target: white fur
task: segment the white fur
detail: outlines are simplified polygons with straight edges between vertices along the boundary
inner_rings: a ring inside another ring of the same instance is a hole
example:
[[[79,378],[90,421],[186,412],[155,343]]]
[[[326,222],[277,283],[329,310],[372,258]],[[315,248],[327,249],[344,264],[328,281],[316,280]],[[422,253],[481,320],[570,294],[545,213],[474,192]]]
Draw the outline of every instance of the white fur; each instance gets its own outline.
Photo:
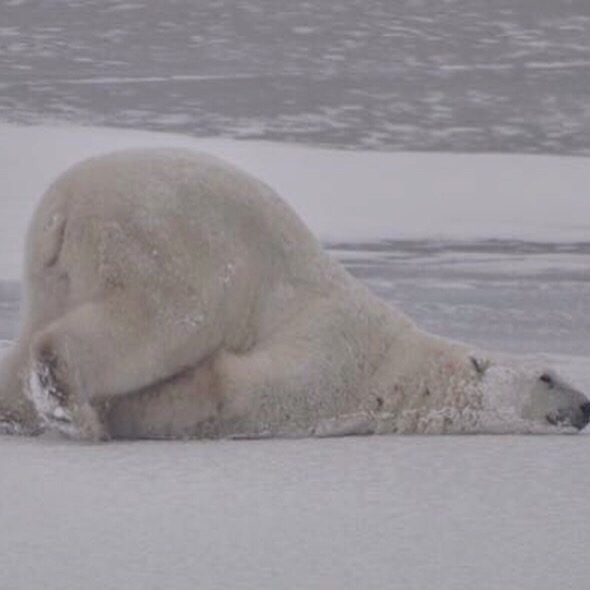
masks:
[[[28,235],[24,316],[19,338],[0,369],[0,415],[9,415],[30,432],[45,426],[81,437],[286,436],[324,436],[365,433],[520,432],[563,429],[546,423],[545,412],[575,409],[586,399],[563,384],[537,396],[539,372],[486,359],[474,361],[470,348],[424,333],[400,312],[386,305],[325,254],[301,221],[267,186],[215,158],[179,150],[135,150],[90,159],[66,172],[47,192],[37,210]]]

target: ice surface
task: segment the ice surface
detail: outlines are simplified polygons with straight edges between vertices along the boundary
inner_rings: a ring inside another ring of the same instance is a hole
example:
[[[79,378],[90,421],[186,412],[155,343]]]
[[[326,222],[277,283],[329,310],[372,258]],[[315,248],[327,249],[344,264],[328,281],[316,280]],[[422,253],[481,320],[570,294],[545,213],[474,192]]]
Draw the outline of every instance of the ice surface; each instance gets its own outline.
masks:
[[[405,590],[544,590],[585,588],[590,577],[588,509],[590,436],[380,437],[298,440],[83,444],[46,436],[38,439],[0,436],[0,589],[7,590],[275,589],[386,588]],[[0,125],[0,303],[9,302],[8,316],[0,308],[0,322],[13,317],[26,223],[39,195],[53,177],[75,160],[112,149],[144,145],[186,145],[220,154],[267,180],[283,194],[356,275],[389,300],[399,304],[430,329],[479,344],[535,355],[569,376],[578,386],[590,391],[588,352],[588,242],[590,234],[590,168],[586,159],[536,157],[345,153],[279,145],[191,139],[129,131]],[[538,239],[541,243],[496,241],[500,237]],[[0,338],[14,337],[13,323]]]
[[[82,123],[178,132],[199,136],[225,136],[329,145],[357,149],[373,149],[590,154],[590,6],[587,0],[447,0],[433,4],[426,1],[365,0],[294,2],[287,0],[173,0],[135,0],[126,3],[115,0],[3,0],[0,24],[1,89],[0,118],[27,124],[52,118]]]
[[[0,468],[2,487],[0,510],[0,586],[7,590],[221,589],[302,588],[313,590],[375,588],[410,590],[468,590],[585,588],[590,575],[588,509],[590,471],[586,468],[590,437],[475,437],[369,437],[314,440],[231,441],[84,445],[53,440],[0,437]]]

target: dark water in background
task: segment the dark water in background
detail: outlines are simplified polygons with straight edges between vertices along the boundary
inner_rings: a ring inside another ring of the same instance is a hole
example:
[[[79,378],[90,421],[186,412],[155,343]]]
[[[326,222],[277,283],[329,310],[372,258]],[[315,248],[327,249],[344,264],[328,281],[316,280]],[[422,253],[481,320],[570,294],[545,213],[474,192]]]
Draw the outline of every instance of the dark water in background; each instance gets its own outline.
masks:
[[[283,0],[0,0],[0,119],[24,123],[50,119],[206,135],[270,139],[357,148],[469,151],[504,151],[590,154],[590,2],[586,0],[362,0],[294,2]]]

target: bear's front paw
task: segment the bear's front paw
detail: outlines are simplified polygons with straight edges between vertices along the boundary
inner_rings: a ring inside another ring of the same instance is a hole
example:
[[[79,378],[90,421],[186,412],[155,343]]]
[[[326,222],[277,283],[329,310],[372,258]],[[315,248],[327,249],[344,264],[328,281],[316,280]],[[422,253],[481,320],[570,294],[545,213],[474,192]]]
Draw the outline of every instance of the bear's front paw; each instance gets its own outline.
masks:
[[[29,381],[29,396],[46,427],[57,430],[69,436],[76,436],[78,430],[74,424],[72,411],[67,406],[69,396],[57,377],[57,360],[53,357],[46,356],[38,358],[32,369]]]
[[[81,440],[108,440],[108,435],[94,408],[87,403],[77,402],[69,396],[57,376],[57,362],[52,361],[37,361],[33,367],[30,375],[28,393],[35,406],[44,428],[57,431],[69,438]]]

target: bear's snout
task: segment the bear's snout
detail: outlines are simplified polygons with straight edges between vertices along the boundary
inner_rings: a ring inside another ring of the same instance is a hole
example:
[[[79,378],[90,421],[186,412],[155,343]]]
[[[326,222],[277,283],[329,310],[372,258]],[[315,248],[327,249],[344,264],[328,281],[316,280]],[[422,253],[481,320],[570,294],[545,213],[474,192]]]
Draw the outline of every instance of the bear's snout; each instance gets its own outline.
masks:
[[[568,409],[561,408],[546,415],[546,419],[549,424],[558,426],[563,425],[565,426],[570,425],[579,430],[585,428],[590,421],[590,401],[587,401],[578,406]]]
[[[580,408],[582,416],[581,425],[579,428],[580,430],[584,428],[590,421],[590,401],[587,401],[580,406]]]

